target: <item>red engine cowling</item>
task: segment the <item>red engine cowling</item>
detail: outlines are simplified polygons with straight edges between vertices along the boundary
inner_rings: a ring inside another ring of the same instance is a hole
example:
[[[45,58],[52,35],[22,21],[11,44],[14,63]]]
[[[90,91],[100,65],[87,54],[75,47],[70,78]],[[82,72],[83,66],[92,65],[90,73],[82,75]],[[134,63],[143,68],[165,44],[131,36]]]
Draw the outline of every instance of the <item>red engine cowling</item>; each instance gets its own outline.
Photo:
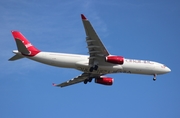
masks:
[[[106,58],[106,62],[109,62],[115,64],[123,64],[124,62],[124,57],[120,56],[107,56]]]
[[[98,77],[100,78],[95,78],[95,83],[106,85],[112,85],[114,80],[112,79],[114,78],[106,77]]]

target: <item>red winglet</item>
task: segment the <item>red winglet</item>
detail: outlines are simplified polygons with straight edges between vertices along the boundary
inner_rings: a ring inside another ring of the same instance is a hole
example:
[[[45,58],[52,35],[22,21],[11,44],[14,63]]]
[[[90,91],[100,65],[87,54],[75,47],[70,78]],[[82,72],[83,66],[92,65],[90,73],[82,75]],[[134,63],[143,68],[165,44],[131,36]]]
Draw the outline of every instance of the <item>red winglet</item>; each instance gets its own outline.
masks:
[[[82,13],[81,16],[82,20],[87,20],[87,19]]]
[[[54,86],[56,86],[56,84],[54,83],[51,84]]]

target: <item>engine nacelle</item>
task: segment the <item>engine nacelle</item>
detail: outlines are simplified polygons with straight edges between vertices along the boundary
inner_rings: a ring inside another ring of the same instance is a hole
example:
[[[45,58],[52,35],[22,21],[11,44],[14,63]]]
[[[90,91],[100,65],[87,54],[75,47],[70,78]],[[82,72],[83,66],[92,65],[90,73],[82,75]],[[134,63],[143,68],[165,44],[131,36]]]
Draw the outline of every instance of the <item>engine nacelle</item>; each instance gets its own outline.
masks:
[[[115,64],[121,64],[121,66],[124,62],[124,57],[120,56],[107,56],[106,58],[106,62],[112,63]]]
[[[112,85],[114,80],[112,79],[114,78],[106,77],[102,77],[102,76],[98,78],[95,78],[95,83],[106,85]]]

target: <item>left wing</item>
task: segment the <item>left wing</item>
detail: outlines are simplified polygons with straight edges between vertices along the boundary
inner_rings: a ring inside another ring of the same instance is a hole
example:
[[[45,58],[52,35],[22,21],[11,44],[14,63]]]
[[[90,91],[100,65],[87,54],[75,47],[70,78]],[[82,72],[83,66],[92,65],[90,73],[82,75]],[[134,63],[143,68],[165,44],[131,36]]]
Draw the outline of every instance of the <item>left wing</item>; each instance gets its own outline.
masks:
[[[53,82],[53,86],[60,87],[64,87],[75,84],[82,82],[86,80],[90,80],[88,79],[93,78],[99,77],[104,74],[96,74],[86,73],[82,73],[82,74],[72,79],[65,82],[58,84],[54,84]]]
[[[109,55],[109,53],[101,41],[94,29],[88,19],[82,14],[81,15],[82,21],[85,29],[86,35],[87,49],[88,47],[90,57],[89,58],[89,64],[92,65],[93,65],[94,61],[98,59],[99,58],[103,57],[103,58]]]
[[[82,82],[91,76],[90,75],[89,73],[84,73],[72,79],[67,81],[60,84],[53,84],[53,86],[62,87],[68,86],[74,84]]]

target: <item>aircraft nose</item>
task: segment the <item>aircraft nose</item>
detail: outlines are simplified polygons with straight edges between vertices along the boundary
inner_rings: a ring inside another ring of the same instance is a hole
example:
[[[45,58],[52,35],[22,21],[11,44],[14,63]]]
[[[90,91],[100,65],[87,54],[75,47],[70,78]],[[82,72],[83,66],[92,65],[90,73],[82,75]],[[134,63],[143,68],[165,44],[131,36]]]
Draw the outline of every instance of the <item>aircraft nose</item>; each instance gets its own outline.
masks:
[[[162,73],[163,74],[171,72],[171,69],[168,67],[164,65],[161,65],[161,69],[160,69]]]
[[[167,67],[166,66],[166,71],[167,73],[171,72],[171,69]]]

